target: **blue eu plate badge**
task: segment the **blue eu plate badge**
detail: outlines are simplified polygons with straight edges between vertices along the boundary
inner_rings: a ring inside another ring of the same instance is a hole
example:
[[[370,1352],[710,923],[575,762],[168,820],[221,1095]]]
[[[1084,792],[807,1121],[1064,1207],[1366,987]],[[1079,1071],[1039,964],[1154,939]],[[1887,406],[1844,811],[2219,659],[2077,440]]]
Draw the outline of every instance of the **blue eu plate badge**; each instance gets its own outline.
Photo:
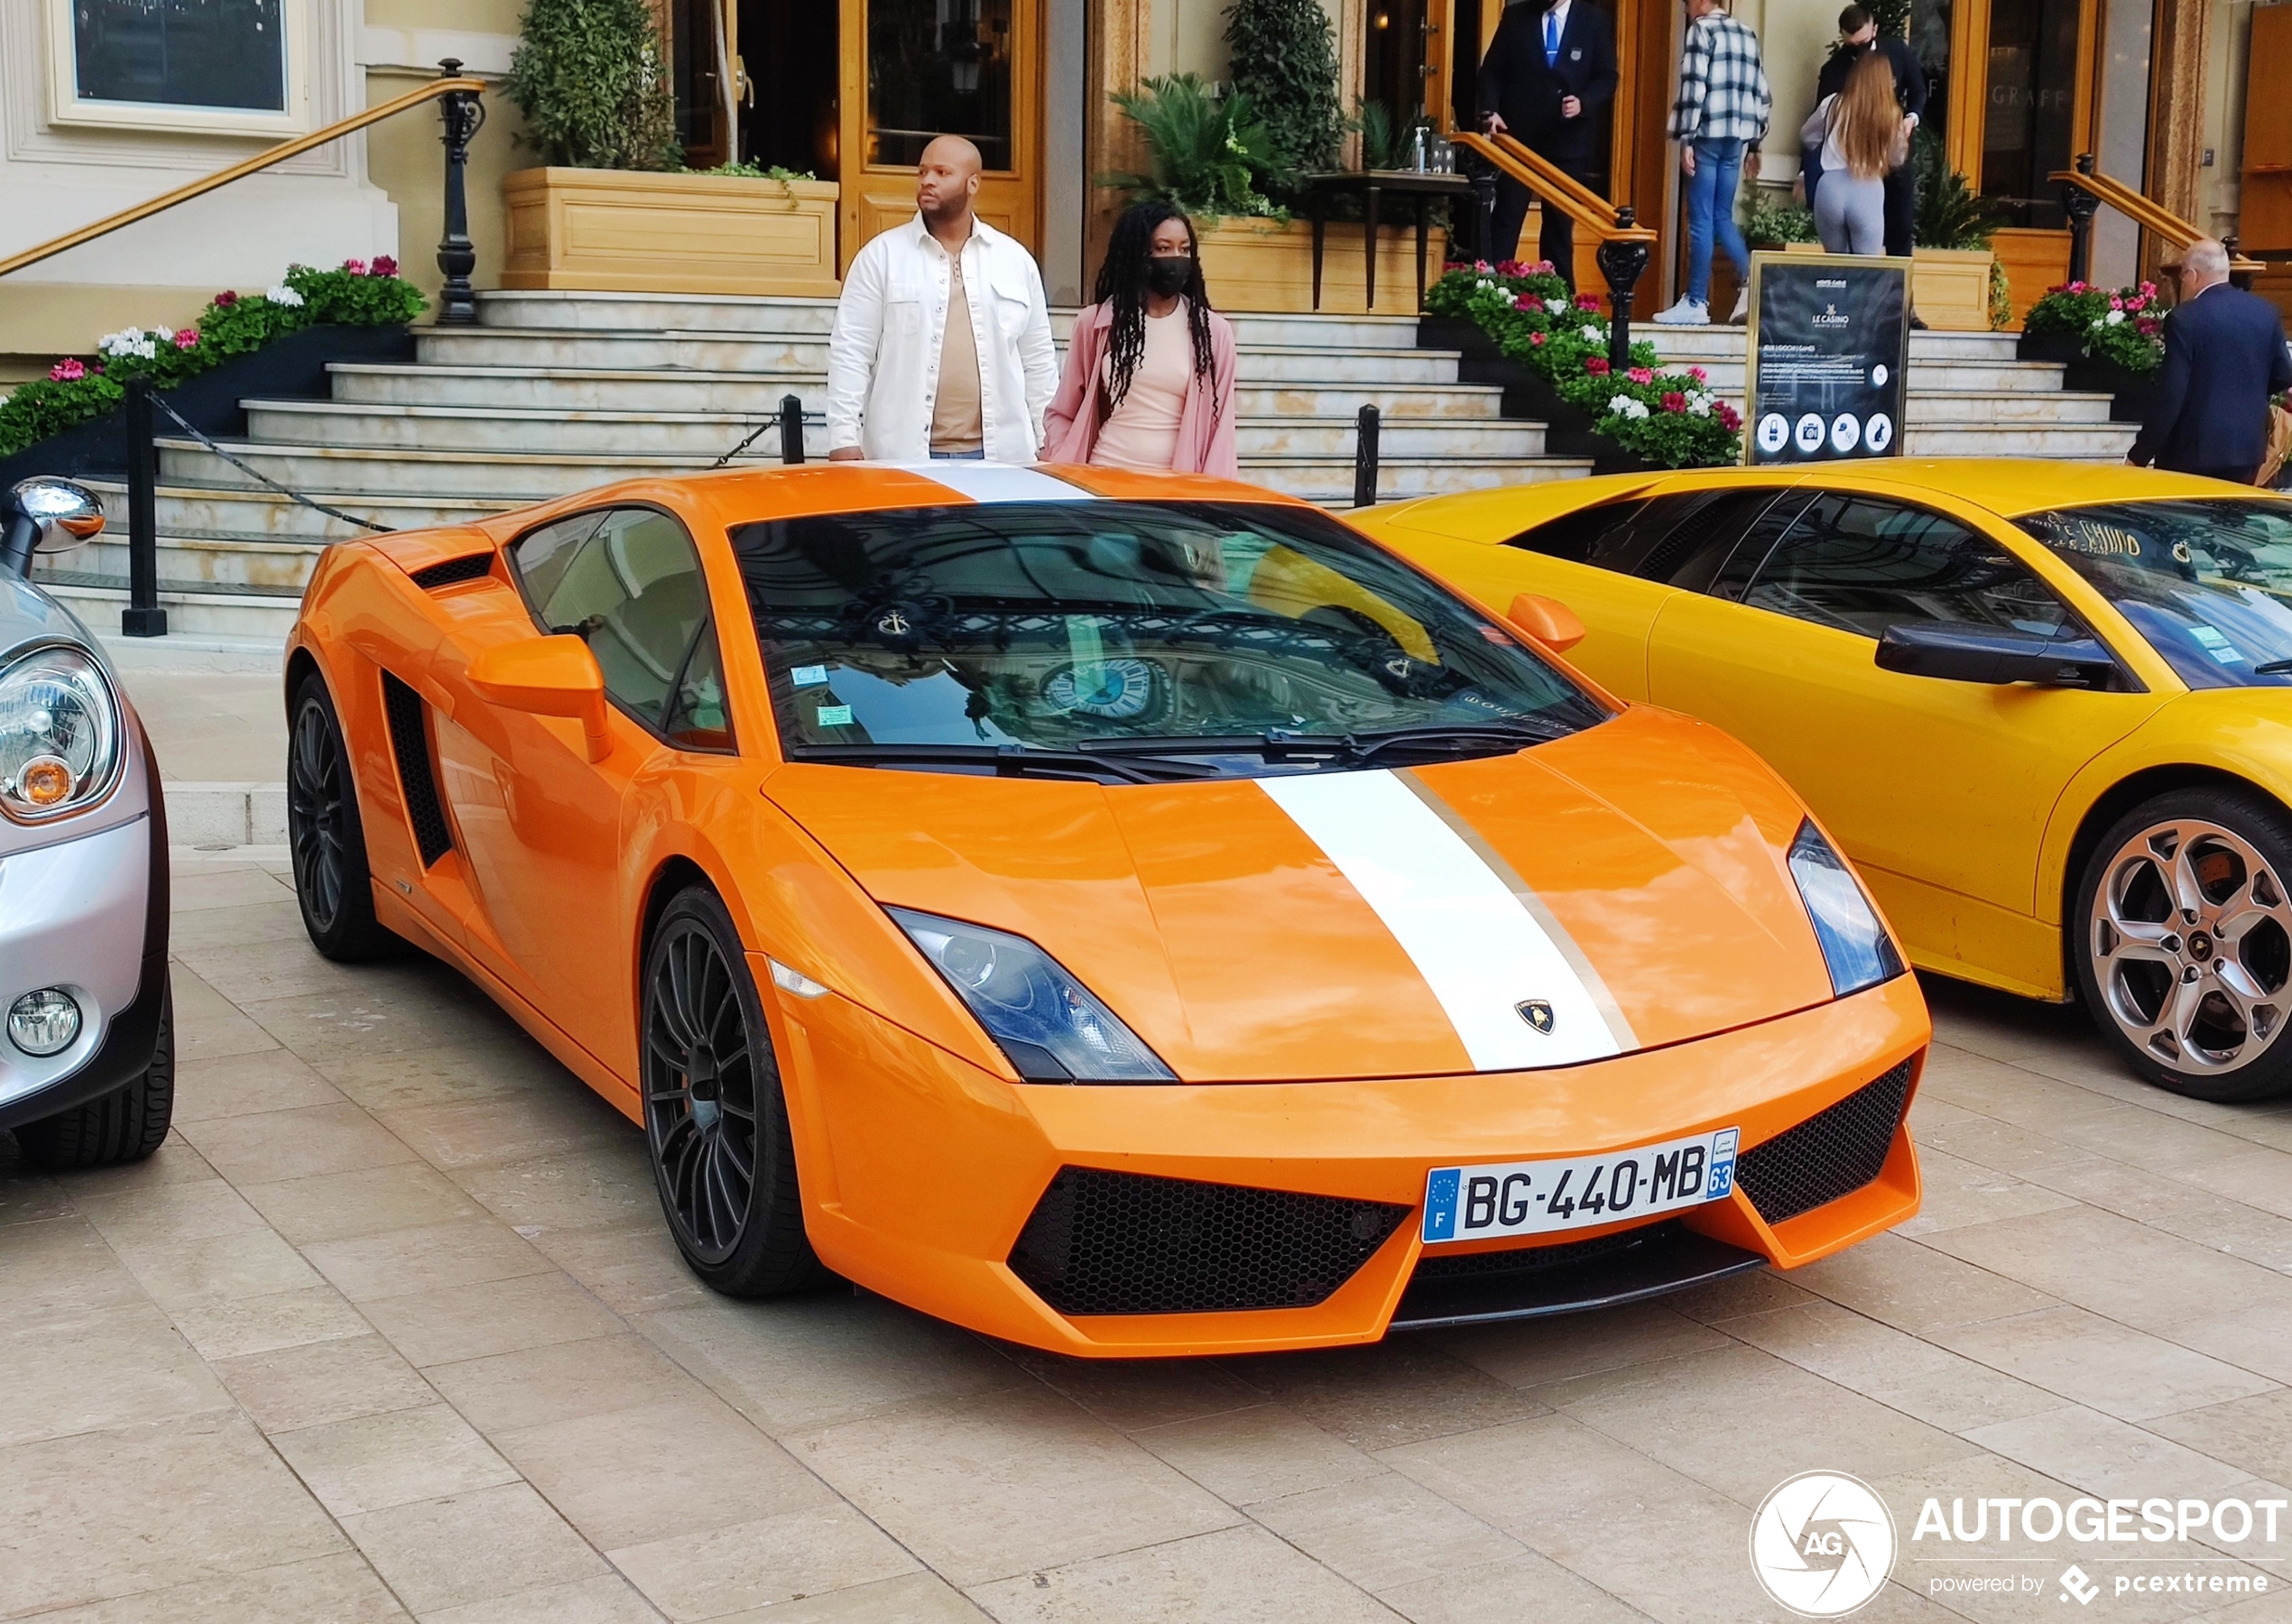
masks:
[[[1724,1198],[1732,1193],[1740,1130],[1730,1128],[1604,1155],[1433,1168],[1428,1176],[1420,1233],[1427,1243],[1481,1240],[1591,1227],[1686,1208]]]

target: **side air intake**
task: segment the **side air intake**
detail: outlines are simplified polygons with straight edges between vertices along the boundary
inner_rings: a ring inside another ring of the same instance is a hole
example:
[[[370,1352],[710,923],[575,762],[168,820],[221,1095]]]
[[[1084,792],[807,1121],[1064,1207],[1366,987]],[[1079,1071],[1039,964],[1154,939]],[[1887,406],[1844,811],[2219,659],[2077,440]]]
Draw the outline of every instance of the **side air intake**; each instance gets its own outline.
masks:
[[[424,867],[434,866],[453,846],[451,833],[444,814],[429,741],[423,700],[410,686],[385,670],[382,675],[385,710],[402,793]]]
[[[493,556],[490,551],[447,560],[411,572],[411,579],[424,591],[433,591],[449,586],[484,577],[491,573]]]
[[[1867,1186],[1879,1177],[1907,1104],[1914,1063],[1907,1060],[1831,1106],[1740,1155],[1734,1178],[1770,1225],[1795,1217]]]

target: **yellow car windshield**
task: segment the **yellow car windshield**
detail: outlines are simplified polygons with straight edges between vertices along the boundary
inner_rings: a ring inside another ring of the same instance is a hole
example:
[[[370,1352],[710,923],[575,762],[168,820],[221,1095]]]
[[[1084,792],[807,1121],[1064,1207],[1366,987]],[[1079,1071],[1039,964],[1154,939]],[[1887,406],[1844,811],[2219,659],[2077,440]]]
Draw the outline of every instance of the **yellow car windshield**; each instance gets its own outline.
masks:
[[[2019,519],[2020,528],[2053,550],[2111,601],[2191,687],[2292,685],[2292,502],[2257,496],[2114,503],[2049,511]]]

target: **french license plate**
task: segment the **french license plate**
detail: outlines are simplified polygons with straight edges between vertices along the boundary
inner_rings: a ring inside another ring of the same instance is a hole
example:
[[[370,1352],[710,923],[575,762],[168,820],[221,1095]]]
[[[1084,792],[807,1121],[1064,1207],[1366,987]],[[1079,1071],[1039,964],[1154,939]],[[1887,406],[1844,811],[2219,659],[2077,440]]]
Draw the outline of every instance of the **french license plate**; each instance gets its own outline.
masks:
[[[1693,1206],[1723,1198],[1732,1191],[1739,1130],[1731,1128],[1606,1155],[1434,1168],[1428,1173],[1421,1236],[1427,1243],[1480,1240],[1584,1228]]]

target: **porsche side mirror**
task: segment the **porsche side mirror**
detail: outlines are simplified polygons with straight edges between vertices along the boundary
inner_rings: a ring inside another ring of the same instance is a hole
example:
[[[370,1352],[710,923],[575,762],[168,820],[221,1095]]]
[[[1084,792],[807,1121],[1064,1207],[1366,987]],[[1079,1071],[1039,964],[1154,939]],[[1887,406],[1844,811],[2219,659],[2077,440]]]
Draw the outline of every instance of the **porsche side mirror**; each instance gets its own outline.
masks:
[[[2009,628],[1946,622],[1902,622],[1889,627],[1879,641],[1874,661],[1882,669],[1943,679],[1994,685],[2025,682],[2047,687],[2100,687],[2109,686],[2117,668],[2104,646],[2090,637],[2048,638]]]
[[[485,702],[511,711],[574,719],[581,722],[588,760],[600,762],[611,753],[611,739],[603,677],[595,657],[578,636],[560,634],[500,645],[481,651],[469,664],[467,674],[471,688]]]
[[[104,529],[105,520],[100,501],[91,491],[72,480],[43,475],[19,481],[9,494],[5,534],[0,534],[0,567],[20,576],[28,575],[33,553],[62,551],[89,541]]]
[[[1514,597],[1506,614],[1511,623],[1543,646],[1556,652],[1564,652],[1582,641],[1587,632],[1584,623],[1570,608],[1557,600],[1539,595],[1522,593]]]

